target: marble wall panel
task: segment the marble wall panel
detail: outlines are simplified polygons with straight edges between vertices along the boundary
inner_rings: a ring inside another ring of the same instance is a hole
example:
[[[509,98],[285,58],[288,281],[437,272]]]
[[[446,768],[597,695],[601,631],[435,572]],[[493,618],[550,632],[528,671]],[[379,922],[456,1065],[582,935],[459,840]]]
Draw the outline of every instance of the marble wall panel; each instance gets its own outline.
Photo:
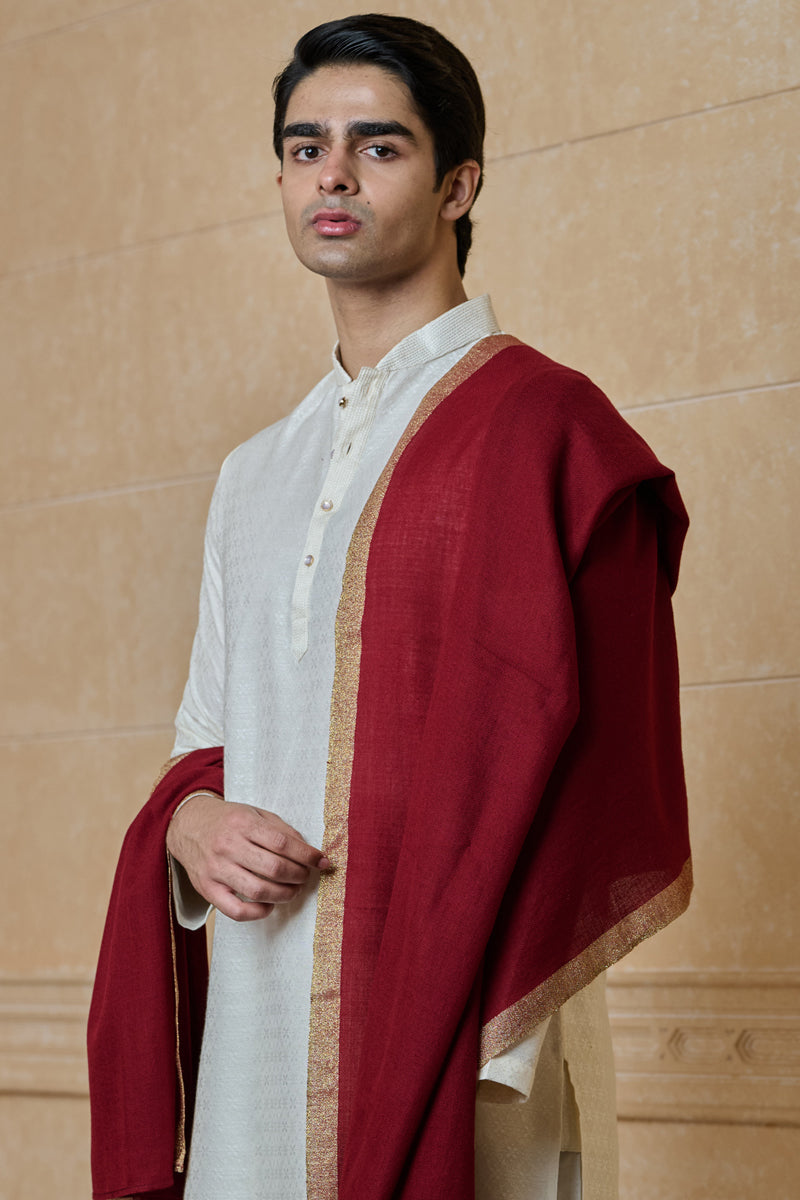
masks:
[[[182,692],[196,617],[205,518],[212,485],[210,481],[109,496],[101,500],[24,509],[0,516],[0,560],[5,565],[0,582],[0,608],[4,613],[0,658],[0,677],[14,682],[0,695],[0,727],[8,737],[36,733],[98,731],[171,722]]]
[[[0,280],[0,390],[7,400],[0,451],[0,503],[18,503],[216,469],[233,446],[288,411],[330,367],[330,353],[335,337],[324,284],[298,264],[286,238],[282,217],[274,216]]]
[[[0,47],[23,39],[57,31],[75,23],[105,15],[113,16],[118,10],[132,6],[129,0],[77,0],[0,0]]]
[[[789,387],[722,396],[683,405],[669,405],[625,414],[634,426],[676,472],[692,521],[686,548],[685,566],[676,597],[676,614],[684,684],[797,674],[800,669],[800,563],[792,548],[800,498],[800,480],[797,469],[800,384]]]
[[[800,880],[797,869],[797,850],[800,843],[800,809],[798,791],[800,748],[796,734],[800,724],[800,681],[790,681],[684,690],[682,697],[685,760],[696,889],[688,912],[672,925],[644,943],[625,960],[625,969],[752,973],[754,987],[761,972],[795,971],[800,957],[800,930],[792,916],[800,909]]]
[[[747,1127],[727,1125],[627,1121],[620,1124],[620,1200],[795,1200],[800,1162],[800,1129]]]
[[[329,0],[268,7],[260,0],[0,0],[0,272],[0,326],[8,329],[0,389],[8,404],[0,466],[0,607],[0,676],[13,681],[0,699],[5,845],[0,901],[23,916],[4,940],[2,1012],[8,995],[30,978],[33,1029],[42,998],[68,982],[83,996],[92,969],[119,840],[171,741],[169,726],[184,681],[196,607],[203,522],[213,474],[228,447],[290,407],[323,370],[330,329],[323,290],[296,269],[283,240],[273,179],[269,83],[300,31],[343,11]],[[623,408],[712,393],[716,399],[636,411],[631,417],[680,476],[694,518],[678,605],[697,891],[690,913],[629,957],[621,969],[646,981],[742,974],[752,986],[793,969],[798,949],[787,911],[796,911],[796,680],[736,686],[739,677],[798,673],[789,509],[796,484],[791,455],[794,390],[764,387],[798,379],[798,343],[793,331],[796,222],[791,189],[798,95],[750,99],[797,86],[798,0],[684,0],[568,5],[547,2],[415,0],[395,8],[438,25],[471,55],[485,86],[489,120],[487,191],[480,203],[471,292],[492,286],[503,325],[594,375]],[[797,1130],[633,1122],[622,1124],[623,1200],[783,1200],[795,1194],[800,1152]],[[84,1100],[0,1096],[0,1200],[88,1196],[88,1114]],[[43,500],[112,489],[71,505]]]
[[[89,1105],[86,1099],[2,1095],[0,1099],[0,1123],[4,1132],[0,1142],[0,1200],[85,1200],[91,1193],[89,1165]]]
[[[476,19],[450,31],[440,3],[420,15],[448,32],[473,61],[481,80],[487,105],[489,158],[517,154],[556,142],[585,137],[735,101],[796,85],[800,71],[797,51],[800,38],[797,3],[773,0],[755,5],[746,0],[715,0],[700,7],[692,0],[619,4],[616,0],[577,5],[557,5],[541,0],[522,6],[515,0],[480,0]]]
[[[503,325],[557,358],[587,371],[623,407],[669,398],[687,397],[800,378],[800,342],[796,336],[797,215],[793,198],[794,158],[791,148],[800,110],[800,95],[794,93],[512,159],[496,165],[476,209],[476,251],[467,274],[472,290],[492,289]]]
[[[68,739],[35,739],[0,743],[0,769],[7,794],[15,799],[4,811],[3,865],[0,874],[0,903],[4,912],[25,912],[25,921],[8,923],[3,935],[3,974],[21,978],[93,976],[113,874],[125,829],[148,796],[161,764],[168,758],[174,737],[170,726],[136,731],[115,736]]]
[[[187,229],[278,210],[278,199],[271,185],[276,165],[270,146],[270,74],[264,60],[270,41],[270,8],[237,0],[224,5],[175,2],[130,6],[105,19],[71,27],[57,36],[31,39],[5,51],[0,83],[0,155],[5,165],[0,203],[0,269],[8,271],[163,236]]]

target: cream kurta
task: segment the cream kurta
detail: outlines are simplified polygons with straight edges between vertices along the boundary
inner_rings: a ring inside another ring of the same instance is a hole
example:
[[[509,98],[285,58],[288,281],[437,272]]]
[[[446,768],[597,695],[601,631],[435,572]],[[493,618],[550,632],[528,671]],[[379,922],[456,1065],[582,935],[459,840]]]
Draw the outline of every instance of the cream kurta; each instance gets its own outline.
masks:
[[[399,343],[379,364],[351,380],[334,355],[333,369],[289,416],[257,435],[230,455],[222,469],[209,516],[198,628],[184,698],[176,720],[175,754],[224,743],[226,799],[275,811],[314,845],[323,845],[323,812],[334,667],[334,628],[348,544],[364,504],[422,396],[480,339],[499,331],[487,296],[460,305]],[[306,1079],[316,891],[311,884],[291,904],[278,906],[265,921],[238,924],[217,913],[208,1005],[185,1200],[306,1200]],[[554,1200],[577,1194],[558,1184],[560,1150],[577,1148],[572,1120],[562,1121],[563,1057],[570,1058],[564,1008],[545,1030],[485,1066],[480,1078],[505,1084],[505,1096],[534,1094],[528,1105],[478,1105],[478,1195],[493,1200]],[[609,1110],[610,1052],[601,989],[595,988],[588,1024],[597,1034],[581,1053],[600,1092],[592,1102],[570,1061],[581,1113],[584,1152],[593,1126],[588,1110]],[[179,901],[179,920],[191,926],[206,919],[186,886]],[[586,1197],[610,1197],[613,1187],[584,1187]],[[571,1090],[567,1082],[564,1112],[571,1112]],[[607,1127],[595,1140],[608,1143]]]

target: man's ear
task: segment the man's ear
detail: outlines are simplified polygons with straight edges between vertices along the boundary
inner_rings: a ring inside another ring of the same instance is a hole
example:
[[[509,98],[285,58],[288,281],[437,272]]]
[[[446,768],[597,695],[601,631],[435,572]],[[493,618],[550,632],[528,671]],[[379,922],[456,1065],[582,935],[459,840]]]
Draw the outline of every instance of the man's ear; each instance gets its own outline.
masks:
[[[282,169],[276,174],[276,181],[279,188],[281,187],[282,183]]]
[[[443,219],[455,222],[471,209],[481,177],[481,168],[475,160],[466,160],[446,174],[442,187],[443,199],[440,214]]]

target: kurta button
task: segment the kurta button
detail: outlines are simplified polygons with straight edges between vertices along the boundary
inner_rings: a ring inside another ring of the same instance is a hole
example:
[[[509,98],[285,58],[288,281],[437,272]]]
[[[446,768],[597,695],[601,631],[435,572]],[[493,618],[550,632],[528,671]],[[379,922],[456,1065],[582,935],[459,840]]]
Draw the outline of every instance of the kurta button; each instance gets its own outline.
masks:
[[[310,554],[305,556],[303,561],[306,566],[312,565],[314,561],[314,556]]]
[[[347,398],[345,397],[341,397],[338,402],[339,406],[343,408],[346,407],[347,403]]]
[[[329,499],[321,501],[321,509],[326,512],[332,511],[333,506],[333,501]]]

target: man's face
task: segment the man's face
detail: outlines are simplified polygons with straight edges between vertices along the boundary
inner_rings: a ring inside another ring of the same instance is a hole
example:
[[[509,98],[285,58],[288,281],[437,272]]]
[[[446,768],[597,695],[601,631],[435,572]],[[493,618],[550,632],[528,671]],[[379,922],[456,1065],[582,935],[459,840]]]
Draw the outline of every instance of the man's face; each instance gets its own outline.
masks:
[[[330,279],[355,284],[396,284],[420,271],[443,245],[455,256],[453,224],[440,216],[448,185],[435,192],[434,148],[431,134],[416,111],[406,86],[390,73],[368,64],[320,68],[302,81],[291,95],[285,119],[282,169],[278,177],[289,239],[300,261],[311,270]]]

